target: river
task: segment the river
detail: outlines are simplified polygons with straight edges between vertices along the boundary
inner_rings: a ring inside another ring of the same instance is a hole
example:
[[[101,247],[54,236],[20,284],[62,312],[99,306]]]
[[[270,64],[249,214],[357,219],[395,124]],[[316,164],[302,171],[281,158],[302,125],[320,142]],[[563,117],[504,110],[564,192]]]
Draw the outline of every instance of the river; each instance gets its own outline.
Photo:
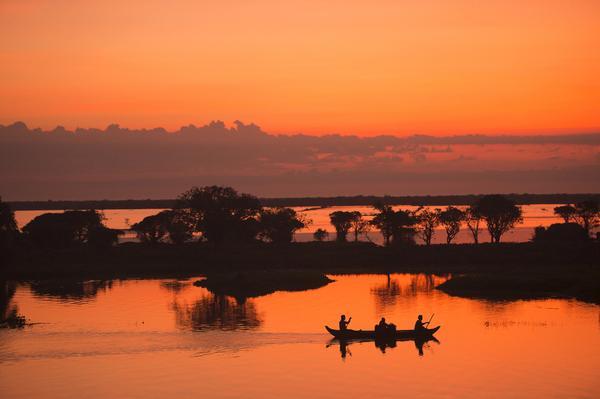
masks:
[[[218,398],[392,398],[396,397],[525,398],[600,398],[600,307],[577,301],[551,299],[530,301],[496,302],[451,297],[433,288],[446,277],[429,275],[395,274],[387,275],[333,275],[334,282],[322,288],[299,292],[280,292],[243,301],[217,296],[191,284],[195,279],[156,279],[99,281],[19,282],[11,303],[34,324],[23,329],[0,330],[0,397],[5,398]],[[428,319],[434,313],[432,325],[441,325],[436,338],[420,347],[414,341],[398,342],[395,347],[377,347],[374,342],[355,342],[341,347],[322,327],[327,324],[335,326],[342,312],[352,317],[352,328],[372,328],[382,315],[402,328],[410,328],[420,312]]]

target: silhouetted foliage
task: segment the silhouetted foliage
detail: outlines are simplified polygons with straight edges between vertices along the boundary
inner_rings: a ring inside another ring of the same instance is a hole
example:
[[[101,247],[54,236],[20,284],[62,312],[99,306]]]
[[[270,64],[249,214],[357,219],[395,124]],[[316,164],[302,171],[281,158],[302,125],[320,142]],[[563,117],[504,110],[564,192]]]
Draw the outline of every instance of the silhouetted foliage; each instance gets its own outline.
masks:
[[[178,201],[178,210],[186,212],[196,231],[201,233],[203,238],[212,243],[219,244],[226,242],[246,242],[254,240],[258,232],[258,224],[257,217],[262,208],[258,199],[250,194],[240,194],[231,187],[207,186],[201,188],[195,187],[179,196]]]
[[[414,212],[403,210],[394,211],[390,205],[377,204],[373,206],[378,212],[369,223],[379,229],[384,239],[384,245],[388,245],[415,244],[414,237],[417,230],[413,227],[417,224],[418,219]]]
[[[446,233],[446,238],[447,244],[450,244],[456,235],[459,233],[462,222],[465,220],[465,212],[458,208],[449,205],[446,209],[441,212],[439,216],[441,224],[444,226]]]
[[[590,234],[592,229],[600,225],[600,205],[598,201],[591,199],[584,201],[580,202],[575,205],[575,219],[586,231],[588,235]]]
[[[144,243],[155,244],[161,241],[166,237],[167,233],[168,215],[169,211],[163,211],[157,214],[148,216],[141,221],[132,225],[130,230],[135,231],[139,240]]]
[[[353,220],[355,220],[356,216],[355,212],[340,211],[336,211],[329,214],[330,220],[336,231],[336,240],[339,242],[347,242],[347,235],[352,226]]]
[[[181,210],[176,209],[174,210],[164,210],[157,214],[146,217],[141,221],[131,226],[131,230],[135,231],[141,242],[153,245],[168,239],[175,244],[182,244],[192,239],[194,228],[194,224],[190,218],[188,213]]]
[[[178,209],[167,210],[167,223],[166,227],[169,239],[173,243],[179,245],[191,240],[193,238],[194,226],[194,222],[187,212],[182,211]]]
[[[435,229],[440,223],[440,216],[441,210],[437,209],[433,210],[423,209],[417,215],[419,225],[419,229],[418,231],[420,236],[423,240],[426,245],[430,245],[433,237],[435,233]]]
[[[561,206],[559,206],[554,208],[554,214],[563,218],[564,222],[565,223],[569,223],[574,220],[575,220],[576,212],[577,212],[575,207],[569,204]]]
[[[313,238],[317,241],[321,242],[325,240],[329,237],[329,233],[325,230],[320,228],[313,233]]]
[[[16,222],[14,213],[11,208],[7,203],[3,202],[0,196],[0,232],[5,233],[14,234],[19,232],[18,227]]]
[[[53,248],[57,249],[64,248],[79,244],[88,244],[101,247],[111,245],[117,241],[118,235],[123,233],[119,230],[108,229],[102,222],[103,218],[102,214],[94,210],[86,211],[66,211],[62,213],[48,213],[38,216],[28,223],[23,229],[24,235],[35,245],[39,247],[48,249]]]
[[[362,214],[358,211],[353,211],[354,217],[351,222],[351,228],[353,232],[355,242],[358,242],[359,237],[361,234],[365,234],[369,231],[370,223],[362,217]]]
[[[108,228],[102,225],[101,225],[88,231],[87,242],[89,245],[98,249],[102,249],[110,247],[116,244],[118,244],[119,236],[125,233],[121,230]]]
[[[476,206],[469,206],[465,211],[465,221],[468,228],[472,235],[474,243],[478,245],[479,241],[480,224],[482,217],[478,210]]]
[[[0,266],[4,264],[4,260],[9,257],[9,252],[12,251],[20,233],[16,222],[14,214],[9,205],[3,202],[0,196]]]
[[[534,232],[533,241],[539,243],[551,243],[555,244],[585,242],[590,240],[589,235],[583,227],[576,223],[562,223],[560,224],[553,224],[547,228],[540,226],[536,227]]]
[[[290,208],[276,208],[274,209],[263,209],[259,215],[259,237],[276,244],[281,244],[290,243],[293,239],[294,233],[298,230],[308,226],[308,220],[301,215],[297,214],[296,211]]]
[[[522,222],[522,211],[520,207],[516,206],[514,202],[506,197],[501,195],[486,195],[479,200],[475,206],[478,212],[486,222],[488,230],[490,234],[492,243],[499,243],[502,235],[514,227],[518,223]]]

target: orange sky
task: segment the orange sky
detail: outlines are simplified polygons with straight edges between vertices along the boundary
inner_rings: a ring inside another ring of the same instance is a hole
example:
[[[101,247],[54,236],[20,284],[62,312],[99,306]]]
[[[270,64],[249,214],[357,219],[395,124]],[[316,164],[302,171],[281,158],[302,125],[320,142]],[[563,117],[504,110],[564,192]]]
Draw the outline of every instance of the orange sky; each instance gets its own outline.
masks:
[[[29,126],[103,127],[113,122],[129,127],[165,127],[171,129],[191,123],[202,124],[214,119],[253,121],[271,133],[351,133],[362,134],[550,133],[600,130],[600,2],[592,0],[546,1],[340,1],[224,0],[211,2],[142,0],[136,1],[1,0],[0,5],[0,125],[23,119]]]

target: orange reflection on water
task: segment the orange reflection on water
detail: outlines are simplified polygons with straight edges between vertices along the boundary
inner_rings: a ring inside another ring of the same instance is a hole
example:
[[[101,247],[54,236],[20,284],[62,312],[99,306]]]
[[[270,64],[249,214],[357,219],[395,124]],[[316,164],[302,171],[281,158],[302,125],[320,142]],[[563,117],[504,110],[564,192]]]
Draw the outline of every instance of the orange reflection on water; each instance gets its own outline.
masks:
[[[63,289],[41,285],[22,285],[13,299],[22,314],[38,324],[21,331],[0,331],[0,380],[4,397],[64,397],[85,394],[89,397],[129,397],[200,396],[217,397],[345,397],[357,395],[396,396],[524,397],[567,396],[595,397],[600,391],[597,381],[600,368],[600,332],[597,306],[567,300],[542,300],[499,303],[451,297],[433,288],[445,277],[403,274],[330,276],[337,281],[319,289],[300,292],[281,292],[240,302],[228,297],[216,297],[202,288],[191,286],[191,280],[134,280],[86,283],[86,291],[73,284],[62,284]],[[402,328],[410,328],[419,312],[443,327],[436,335],[440,342],[425,343],[421,357],[414,342],[399,342],[384,353],[371,342],[353,342],[343,349],[323,329],[324,324],[335,325],[341,312],[353,317],[353,328],[371,328],[382,315]]]

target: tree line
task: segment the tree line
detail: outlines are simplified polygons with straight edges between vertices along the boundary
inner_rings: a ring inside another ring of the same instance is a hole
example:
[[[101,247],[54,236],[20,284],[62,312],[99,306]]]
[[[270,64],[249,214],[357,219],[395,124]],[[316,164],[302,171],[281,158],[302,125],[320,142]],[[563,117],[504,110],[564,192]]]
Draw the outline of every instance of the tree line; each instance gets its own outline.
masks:
[[[218,246],[262,241],[278,245],[292,242],[297,231],[310,225],[311,221],[301,213],[287,207],[265,207],[256,196],[235,191],[232,187],[206,186],[193,188],[179,195],[172,208],[147,217],[131,226],[141,242],[152,246],[161,243],[181,244],[192,241],[205,242]],[[369,219],[358,211],[336,211],[329,214],[337,242],[346,242],[350,233],[355,241],[373,229],[380,231],[385,246],[413,245],[417,236],[430,246],[439,225],[445,230],[447,244],[451,244],[462,228],[467,228],[475,244],[479,243],[484,223],[492,243],[499,243],[503,235],[523,221],[522,209],[511,199],[502,195],[484,195],[468,207],[449,206],[435,209],[420,207],[416,210],[394,209],[391,205],[380,202],[373,204],[374,215]],[[47,213],[37,216],[20,230],[9,205],[0,201],[0,241],[3,251],[21,241],[42,249],[57,249],[83,245],[99,248],[113,246],[124,231],[105,227],[103,214],[96,210],[67,210],[61,213]],[[556,207],[554,212],[565,220],[563,224],[537,228],[533,240],[546,241],[589,237],[593,229],[599,225],[600,217],[598,200],[593,199]],[[325,241],[330,234],[324,229],[317,229],[314,233],[315,241]]]
[[[366,221],[360,212],[337,211],[330,214],[330,220],[336,231],[336,241],[346,241],[348,233],[352,231],[357,242],[359,235],[368,231],[369,227],[373,227],[381,232],[385,246],[396,245],[415,244],[415,237],[421,238],[426,245],[431,245],[437,227],[443,226],[446,234],[446,243],[451,244],[463,225],[467,226],[475,244],[479,243],[479,236],[481,228],[481,222],[485,221],[492,243],[499,243],[503,235],[523,220],[521,207],[517,206],[513,200],[501,195],[484,195],[473,204],[463,209],[453,206],[449,206],[444,209],[431,209],[420,207],[416,210],[395,209],[390,205],[379,203],[372,205],[376,213],[370,221]],[[318,233],[322,236],[326,233],[317,231],[314,236]]]
[[[564,223],[553,224],[547,228],[540,226],[535,228],[533,239],[534,242],[558,243],[563,242],[580,242],[589,240],[595,228],[600,226],[600,202],[594,199],[589,199],[573,204],[568,204],[560,206],[554,208],[554,214],[562,218]],[[595,232],[596,240],[600,241],[600,232]]]

